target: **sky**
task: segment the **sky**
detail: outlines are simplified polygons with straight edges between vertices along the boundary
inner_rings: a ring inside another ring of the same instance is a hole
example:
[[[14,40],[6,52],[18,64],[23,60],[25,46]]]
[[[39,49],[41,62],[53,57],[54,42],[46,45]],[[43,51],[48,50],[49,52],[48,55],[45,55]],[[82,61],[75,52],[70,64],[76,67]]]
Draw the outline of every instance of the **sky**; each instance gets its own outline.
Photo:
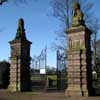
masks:
[[[47,45],[47,65],[54,66],[56,66],[56,51],[54,51],[51,49],[52,43],[55,39],[56,37],[55,32],[58,28],[59,30],[59,21],[53,17],[48,15],[50,12],[50,0],[38,0],[35,2],[31,2],[27,4],[18,5],[8,2],[10,3],[6,3],[0,7],[0,42],[0,61],[4,60],[8,60],[10,56],[10,46],[8,42],[14,39],[14,37],[15,37],[18,25],[18,22],[19,18],[23,18],[25,23],[25,27],[27,39],[31,41],[32,42],[31,49],[31,57],[35,56],[34,55],[38,56],[43,48]],[[100,10],[99,12],[100,6],[100,0],[92,0],[93,3],[94,1],[94,9],[96,17],[100,20]]]

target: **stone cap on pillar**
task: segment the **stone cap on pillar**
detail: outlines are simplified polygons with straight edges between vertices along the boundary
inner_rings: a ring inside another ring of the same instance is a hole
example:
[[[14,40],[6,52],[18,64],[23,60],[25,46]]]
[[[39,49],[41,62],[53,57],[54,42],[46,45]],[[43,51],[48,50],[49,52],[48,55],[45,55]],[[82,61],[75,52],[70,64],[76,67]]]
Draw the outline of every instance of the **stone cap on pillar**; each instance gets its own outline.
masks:
[[[20,38],[24,40],[26,40],[26,36],[24,26],[24,22],[23,18],[20,18],[18,22],[18,27],[15,39],[16,41],[16,39],[20,39]]]
[[[81,31],[86,30],[90,31],[89,33],[92,33],[86,26],[85,23],[84,18],[84,14],[81,9],[81,7],[78,1],[76,3],[76,0],[73,4],[72,15],[72,25],[69,29],[65,30],[67,34],[68,32],[68,34],[71,33],[76,33]]]
[[[70,33],[75,34],[76,33],[77,35],[77,32],[85,31],[89,34],[92,34],[92,32],[86,25],[82,26],[84,25],[82,25],[75,27],[71,27],[68,29],[66,31],[67,34],[72,34]]]
[[[10,44],[14,43],[23,42],[31,44],[33,43],[27,40],[25,31],[24,26],[24,19],[22,18],[20,18],[18,22],[18,26],[16,34],[15,39],[9,42]]]
[[[81,9],[79,2],[74,2],[73,4],[73,8],[72,13],[73,11],[72,16],[72,27],[76,27],[81,25],[85,25],[84,16],[84,15]]]

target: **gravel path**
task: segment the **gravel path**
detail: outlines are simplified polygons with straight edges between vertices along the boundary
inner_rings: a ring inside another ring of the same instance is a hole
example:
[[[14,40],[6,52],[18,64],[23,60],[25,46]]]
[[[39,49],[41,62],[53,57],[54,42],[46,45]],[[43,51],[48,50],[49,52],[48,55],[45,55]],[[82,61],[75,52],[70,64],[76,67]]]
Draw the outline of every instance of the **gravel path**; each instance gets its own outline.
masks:
[[[11,93],[4,91],[0,91],[0,100],[66,100],[66,96],[65,98],[64,93],[56,93],[58,92],[50,93],[36,92],[28,92],[24,93],[26,92],[20,93]]]
[[[35,92],[37,93],[33,92],[28,92],[24,93],[26,92],[22,93],[11,93],[0,90],[0,100],[100,100],[100,97],[73,97],[69,98],[65,97],[63,92],[58,92],[60,93],[56,92],[47,93],[39,92]]]

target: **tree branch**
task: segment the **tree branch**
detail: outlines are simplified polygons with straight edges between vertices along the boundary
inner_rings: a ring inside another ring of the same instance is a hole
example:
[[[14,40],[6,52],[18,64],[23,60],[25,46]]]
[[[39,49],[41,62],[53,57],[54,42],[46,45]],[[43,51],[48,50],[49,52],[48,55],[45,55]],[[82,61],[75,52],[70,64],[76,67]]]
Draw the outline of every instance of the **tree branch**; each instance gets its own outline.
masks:
[[[9,0],[0,0],[0,5],[1,5]]]

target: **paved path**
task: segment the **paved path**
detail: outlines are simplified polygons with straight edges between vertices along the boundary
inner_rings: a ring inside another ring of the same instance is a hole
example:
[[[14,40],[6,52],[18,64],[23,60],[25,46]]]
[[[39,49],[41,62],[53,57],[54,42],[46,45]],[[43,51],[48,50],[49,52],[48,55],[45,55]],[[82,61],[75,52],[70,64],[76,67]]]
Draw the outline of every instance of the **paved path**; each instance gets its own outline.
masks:
[[[26,92],[22,93],[11,93],[3,91],[0,90],[0,100],[100,100],[100,97],[86,97],[88,98],[84,97],[74,97],[68,98],[63,95],[65,94],[61,92],[57,93],[59,92],[49,93],[42,93],[38,92],[40,93],[31,92],[25,93]]]

